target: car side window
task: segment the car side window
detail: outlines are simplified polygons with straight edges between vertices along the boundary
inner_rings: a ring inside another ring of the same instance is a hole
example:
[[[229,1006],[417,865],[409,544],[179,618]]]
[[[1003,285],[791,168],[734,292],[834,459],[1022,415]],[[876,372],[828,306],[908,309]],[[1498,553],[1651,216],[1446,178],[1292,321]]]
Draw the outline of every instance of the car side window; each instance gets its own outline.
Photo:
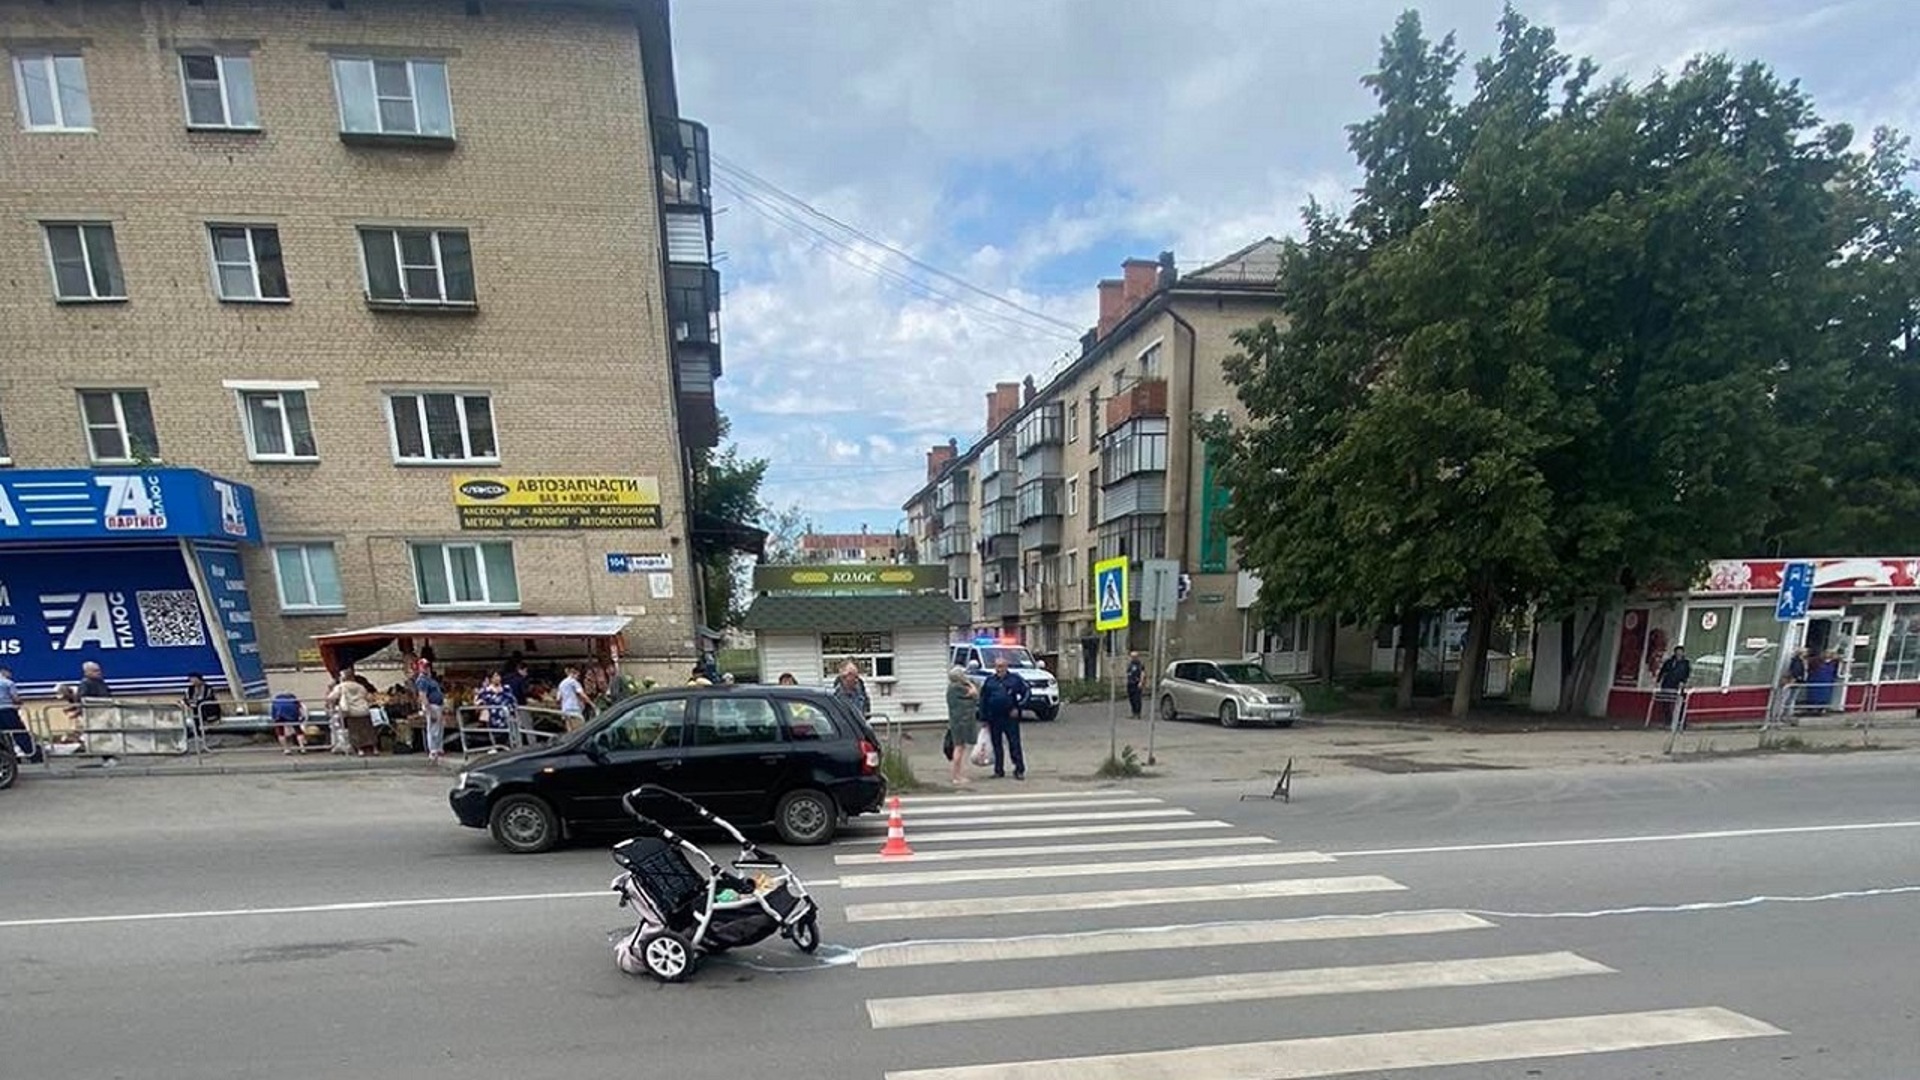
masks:
[[[838,734],[834,721],[824,708],[811,702],[792,700],[786,700],[785,705],[788,737],[794,741],[819,741],[833,739]]]
[[[618,718],[597,737],[604,748],[611,751],[639,750],[677,747],[681,745],[687,706],[685,698],[644,703]]]
[[[765,698],[715,697],[701,700],[694,727],[694,746],[735,745],[781,741],[780,725],[773,703]]]
[[[1187,662],[1183,662],[1175,665],[1173,673],[1174,678],[1185,680],[1192,680],[1195,676],[1194,670],[1195,665]]]

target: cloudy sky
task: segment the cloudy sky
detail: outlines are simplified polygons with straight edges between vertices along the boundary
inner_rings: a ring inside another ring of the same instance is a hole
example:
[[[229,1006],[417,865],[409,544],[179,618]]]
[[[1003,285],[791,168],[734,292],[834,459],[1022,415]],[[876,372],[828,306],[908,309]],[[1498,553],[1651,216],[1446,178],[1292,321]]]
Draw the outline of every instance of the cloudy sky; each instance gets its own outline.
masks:
[[[924,449],[951,436],[966,444],[984,429],[984,392],[994,382],[1035,374],[1042,382],[1095,316],[1095,281],[1116,274],[1121,259],[1172,250],[1191,269],[1263,236],[1290,234],[1309,195],[1340,204],[1355,181],[1343,125],[1367,116],[1370,102],[1359,82],[1404,3],[1369,0],[681,0],[674,9],[682,113],[708,123],[719,169],[716,249],[723,254],[725,369],[719,396],[742,451],[773,462],[764,495],[777,507],[800,503],[822,528],[890,530],[901,524],[900,504],[924,482]],[[1530,19],[1556,28],[1567,51],[1599,60],[1604,74],[1643,78],[1704,50],[1764,61],[1806,86],[1827,118],[1920,131],[1920,4],[1912,0],[1563,0],[1519,5]],[[1472,60],[1491,47],[1499,0],[1440,0],[1419,7],[1431,35],[1453,30]]]

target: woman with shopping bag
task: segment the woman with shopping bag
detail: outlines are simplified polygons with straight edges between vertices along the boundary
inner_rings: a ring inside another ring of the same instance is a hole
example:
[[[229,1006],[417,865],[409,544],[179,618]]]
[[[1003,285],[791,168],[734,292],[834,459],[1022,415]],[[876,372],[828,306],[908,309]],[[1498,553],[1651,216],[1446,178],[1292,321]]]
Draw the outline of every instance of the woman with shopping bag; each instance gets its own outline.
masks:
[[[966,763],[973,753],[980,732],[977,717],[977,691],[963,667],[956,666],[951,669],[947,697],[948,726],[944,741],[944,751],[950,765],[950,782],[955,786],[966,786],[972,782],[966,775]]]

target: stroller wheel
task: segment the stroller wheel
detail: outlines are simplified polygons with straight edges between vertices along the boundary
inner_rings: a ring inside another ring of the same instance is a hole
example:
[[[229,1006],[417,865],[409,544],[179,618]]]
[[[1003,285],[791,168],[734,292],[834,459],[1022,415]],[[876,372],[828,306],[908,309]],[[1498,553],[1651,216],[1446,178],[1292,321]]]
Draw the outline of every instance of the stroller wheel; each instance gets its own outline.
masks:
[[[693,962],[692,948],[686,938],[670,930],[644,936],[639,943],[639,950],[647,971],[662,982],[682,982],[690,972]]]
[[[820,935],[816,918],[810,915],[794,925],[790,935],[795,946],[802,952],[808,954],[814,953],[820,945]]]

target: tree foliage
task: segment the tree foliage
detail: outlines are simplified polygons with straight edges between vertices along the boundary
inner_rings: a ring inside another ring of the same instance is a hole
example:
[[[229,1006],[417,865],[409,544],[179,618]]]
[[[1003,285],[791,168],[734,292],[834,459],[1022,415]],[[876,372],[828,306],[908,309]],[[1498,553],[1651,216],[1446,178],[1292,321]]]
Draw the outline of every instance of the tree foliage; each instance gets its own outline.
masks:
[[[691,461],[692,490],[688,499],[696,518],[690,542],[694,561],[700,569],[706,618],[716,626],[732,625],[744,612],[740,604],[736,568],[740,554],[731,529],[710,527],[719,523],[756,524],[769,514],[760,494],[769,463],[766,459],[743,457],[735,444],[714,450],[695,449]],[[730,425],[723,414],[720,421],[722,438],[730,433]]]
[[[1558,52],[1553,33],[1507,10],[1495,54],[1477,63],[1472,95],[1456,101],[1453,39],[1431,44],[1410,12],[1383,41],[1379,71],[1365,80],[1380,103],[1375,117],[1348,130],[1366,177],[1345,217],[1309,205],[1303,234],[1282,263],[1282,319],[1244,331],[1228,373],[1253,420],[1236,431],[1216,430],[1236,498],[1229,515],[1247,565],[1263,577],[1262,606],[1377,622],[1423,607],[1465,606],[1472,614],[1463,670],[1479,671],[1491,622],[1505,606],[1535,602],[1560,611],[1648,583],[1689,581],[1708,557],[1787,547],[1913,546],[1919,493],[1910,420],[1920,388],[1913,348],[1916,216],[1904,143],[1882,134],[1870,154],[1850,153],[1847,129],[1822,126],[1807,96],[1761,66],[1705,57],[1639,88],[1617,81],[1594,87],[1595,67]],[[1473,680],[1460,679],[1453,707],[1467,708]]]

